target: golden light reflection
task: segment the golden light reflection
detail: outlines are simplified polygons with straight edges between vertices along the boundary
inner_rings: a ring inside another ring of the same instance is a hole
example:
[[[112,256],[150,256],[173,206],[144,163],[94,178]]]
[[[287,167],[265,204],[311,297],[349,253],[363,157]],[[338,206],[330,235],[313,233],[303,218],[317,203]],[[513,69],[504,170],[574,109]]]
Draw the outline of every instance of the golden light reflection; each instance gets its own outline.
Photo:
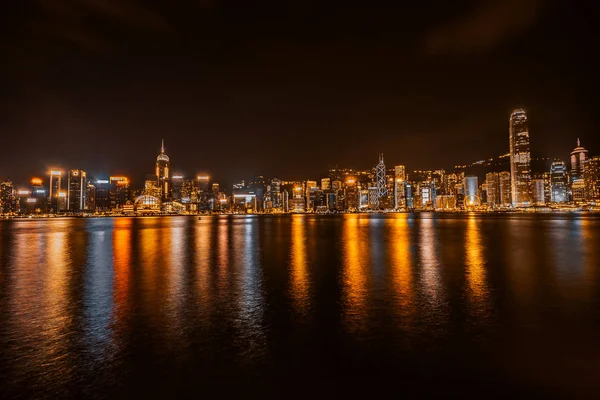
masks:
[[[304,216],[298,215],[292,216],[291,231],[292,236],[291,251],[291,294],[296,310],[302,314],[306,311],[308,299],[308,292],[309,284],[307,274],[306,223]]]
[[[486,282],[483,251],[481,241],[481,235],[477,220],[474,216],[470,216],[468,221],[465,241],[466,259],[467,277],[470,293],[471,301],[479,305],[478,309],[486,299],[488,294],[488,290]]]
[[[367,279],[366,272],[368,256],[368,237],[365,237],[364,229],[361,233],[361,225],[365,226],[370,221],[366,218],[361,220],[359,216],[353,215],[349,215],[344,218],[344,222],[342,235],[344,268],[344,304],[346,308],[346,313],[348,321],[352,328],[360,328],[366,321],[366,315],[365,306],[367,287]]]
[[[160,274],[160,265],[163,258],[162,248],[160,242],[162,232],[159,226],[160,219],[151,217],[149,218],[138,219],[141,226],[138,227],[139,237],[139,253],[141,262],[140,265],[140,283],[143,289],[142,292],[145,299],[143,303],[151,308],[155,303],[153,299],[161,299],[163,291],[163,283]]]
[[[421,262],[421,277],[423,288],[428,297],[431,304],[440,305],[441,299],[440,265],[436,243],[436,230],[433,218],[424,218],[420,220],[420,236],[421,240],[419,253]]]
[[[588,295],[595,296],[600,291],[600,268],[598,268],[598,261],[600,258],[600,237],[599,230],[594,228],[591,223],[586,217],[580,221],[581,234],[583,243],[582,243],[584,263],[584,274],[585,284],[588,289]]]
[[[73,278],[69,273],[69,254],[64,250],[70,247],[67,240],[70,233],[57,227],[56,231],[49,233],[46,245],[46,257],[47,263],[46,267],[43,303],[40,313],[44,316],[41,322],[40,331],[45,338],[41,339],[47,344],[41,348],[43,356],[47,361],[60,358],[68,351],[65,347],[65,337],[69,328],[67,324],[70,322],[68,292],[69,280]]]
[[[410,231],[407,220],[408,216],[405,214],[399,214],[393,221],[391,227],[391,238],[390,254],[392,263],[393,279],[393,286],[395,290],[398,306],[398,310],[401,316],[406,317],[414,315],[415,311],[413,295],[412,256],[410,250]]]
[[[114,303],[116,306],[114,318],[117,329],[123,329],[127,323],[125,320],[130,317],[131,307],[130,300],[131,284],[130,280],[131,272],[132,254],[131,244],[133,219],[129,218],[114,218],[113,243],[114,292]]]
[[[217,232],[217,264],[218,286],[220,290],[225,290],[226,288],[229,270],[230,255],[229,252],[229,225],[230,223],[227,217],[219,218]]]
[[[212,230],[213,224],[218,223],[218,220],[211,218],[203,218],[203,221],[197,221],[195,227],[195,232],[194,237],[195,241],[196,255],[196,261],[198,293],[201,299],[202,304],[205,308],[203,309],[209,309],[208,304],[212,298],[210,294],[211,270],[211,252],[213,248],[213,239]]]

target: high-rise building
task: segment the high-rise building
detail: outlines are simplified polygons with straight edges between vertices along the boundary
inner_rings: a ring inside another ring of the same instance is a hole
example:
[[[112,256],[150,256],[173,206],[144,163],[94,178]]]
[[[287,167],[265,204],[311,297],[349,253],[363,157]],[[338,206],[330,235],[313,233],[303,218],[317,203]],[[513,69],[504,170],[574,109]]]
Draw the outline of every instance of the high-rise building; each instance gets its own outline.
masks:
[[[331,188],[331,179],[329,178],[322,178],[321,181],[321,189],[325,191],[326,190],[330,190]]]
[[[184,179],[183,175],[177,175],[177,174],[172,176],[171,181],[171,200],[181,202],[182,200],[182,188]]]
[[[110,176],[110,189],[111,209],[119,211],[123,210],[126,205],[131,202],[132,198],[130,183],[128,178],[123,176]],[[154,186],[156,187],[156,181],[153,181]],[[156,190],[154,194],[158,194],[158,190]]]
[[[487,203],[488,208],[495,208],[501,205],[500,190],[500,185],[499,174],[494,172],[486,173],[486,181]]]
[[[510,173],[507,171],[503,171],[499,173],[499,190],[500,202],[499,204],[503,207],[510,207],[512,203],[511,200],[511,193],[512,191],[510,181]]]
[[[509,126],[510,138],[510,151],[511,181],[512,203],[513,207],[526,207],[531,204],[530,193],[531,177],[530,156],[530,141],[527,114],[521,109],[516,109],[511,113]]]
[[[545,197],[544,182],[543,178],[539,177],[532,180],[532,198],[533,204],[538,206],[545,205]]]
[[[300,186],[296,186],[293,190],[292,208],[293,212],[304,212],[305,210],[305,201],[303,188]]]
[[[567,170],[566,166],[564,162],[559,160],[555,160],[551,165],[550,170],[550,192],[551,190],[550,201],[553,203],[562,203],[568,201],[567,190]]]
[[[586,188],[586,197],[588,201],[591,201],[596,203],[600,201],[600,156],[595,156],[587,160],[585,167],[584,176],[584,180]]]
[[[9,179],[0,183],[0,213],[11,213],[16,212],[17,206],[16,201],[15,190],[12,183]]]
[[[574,179],[571,185],[571,189],[572,201],[576,203],[581,203],[586,201],[586,188],[584,179]]]
[[[166,201],[170,200],[170,194],[171,196],[170,188],[170,161],[169,157],[165,154],[164,141],[163,139],[161,146],[161,153],[157,156],[155,172],[156,174],[157,185],[160,191],[160,197],[162,201]]]
[[[102,213],[111,211],[111,195],[110,180],[106,179],[98,179],[94,182],[95,190],[95,207],[96,211]]]
[[[319,189],[316,181],[307,180],[305,185],[305,189],[306,191],[305,195],[306,203],[306,210],[311,212],[316,210],[315,200],[316,196],[316,194]]]
[[[87,183],[86,175],[85,171],[79,170],[70,170],[68,174],[67,191],[67,209],[70,211],[83,211],[85,208],[85,198]]]
[[[86,186],[85,203],[85,207],[83,208],[87,211],[94,212],[96,209],[96,189],[95,185],[91,182],[88,182]]]
[[[587,160],[588,154],[588,150],[582,147],[579,138],[577,140],[577,147],[572,151],[570,156],[571,164],[571,182],[577,179],[584,179],[584,174],[585,164]]]
[[[384,208],[388,206],[387,202],[388,198],[388,192],[386,174],[386,170],[383,157],[383,154],[379,154],[379,162],[375,168],[376,180],[377,187],[378,193],[378,208]]]
[[[394,190],[394,208],[398,210],[399,209],[406,209],[406,193],[405,195],[406,173],[405,166],[399,165],[394,167],[394,177],[395,181]]]

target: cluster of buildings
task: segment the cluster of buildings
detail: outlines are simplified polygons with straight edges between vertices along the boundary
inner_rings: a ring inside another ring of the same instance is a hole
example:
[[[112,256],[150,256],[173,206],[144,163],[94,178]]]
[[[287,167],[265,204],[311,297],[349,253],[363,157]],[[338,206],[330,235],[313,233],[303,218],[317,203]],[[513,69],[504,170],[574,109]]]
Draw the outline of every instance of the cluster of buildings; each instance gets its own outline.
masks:
[[[531,157],[528,117],[523,109],[512,111],[509,123],[509,153],[496,158],[478,161],[469,165],[455,166],[451,173],[441,169],[408,172],[403,164],[387,168],[382,154],[374,168],[364,171],[336,167],[320,180],[288,181],[258,176],[249,182],[235,182],[228,194],[206,174],[189,177],[171,173],[171,164],[163,143],[156,160],[154,173],[147,176],[142,188],[133,191],[129,177],[111,176],[97,179],[89,176],[82,170],[50,170],[45,178],[33,177],[28,187],[16,188],[9,179],[0,183],[0,213],[6,215],[101,215],[227,213],[265,213],[312,212],[316,213],[388,211],[533,210],[542,208],[595,207],[600,204],[600,156],[591,157],[577,139],[577,147],[571,152],[569,163],[560,160]]]

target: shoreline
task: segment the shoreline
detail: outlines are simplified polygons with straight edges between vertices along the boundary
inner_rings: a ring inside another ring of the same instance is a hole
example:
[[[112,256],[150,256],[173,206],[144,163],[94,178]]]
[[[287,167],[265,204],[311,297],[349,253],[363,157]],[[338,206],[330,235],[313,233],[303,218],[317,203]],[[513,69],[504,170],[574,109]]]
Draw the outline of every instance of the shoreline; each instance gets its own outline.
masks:
[[[417,211],[386,211],[362,212],[306,213],[297,212],[279,213],[217,213],[195,214],[126,214],[104,215],[36,215],[26,216],[0,215],[0,220],[39,220],[72,219],[126,218],[173,217],[192,217],[200,219],[204,217],[239,216],[273,217],[299,215],[317,216],[366,215],[423,214],[442,215],[482,215],[499,216],[522,215],[553,215],[592,214],[600,214],[600,209],[584,210],[582,209],[548,210],[511,210],[493,211],[471,210],[433,211],[415,210]]]

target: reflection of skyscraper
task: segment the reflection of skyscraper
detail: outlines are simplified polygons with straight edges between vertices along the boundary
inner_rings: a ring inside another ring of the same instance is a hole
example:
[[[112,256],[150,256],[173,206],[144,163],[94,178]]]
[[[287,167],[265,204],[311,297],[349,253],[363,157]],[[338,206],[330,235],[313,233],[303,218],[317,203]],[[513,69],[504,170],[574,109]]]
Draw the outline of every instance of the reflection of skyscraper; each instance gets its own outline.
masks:
[[[581,147],[580,141],[578,138],[577,142],[577,146],[571,153],[571,182],[577,179],[583,179],[584,175],[584,170],[588,152],[585,148]]]
[[[161,198],[162,201],[167,201],[170,197],[170,182],[169,178],[170,168],[170,161],[169,157],[165,154],[164,141],[163,139],[161,147],[161,152],[158,156],[156,162],[156,173],[157,183],[160,190]]]
[[[87,185],[86,175],[85,171],[79,170],[70,170],[68,175],[67,192],[67,206],[69,211],[80,211],[84,210],[85,206],[85,193]]]
[[[520,109],[515,109],[511,115],[509,128],[510,134],[510,152],[511,174],[511,181],[512,203],[513,207],[525,207],[530,205],[530,188],[531,178],[530,155],[530,141],[527,116],[524,110]]]
[[[561,203],[567,201],[567,175],[566,166],[563,161],[555,160],[552,164],[550,170],[550,188],[551,192],[550,201],[554,203]]]

